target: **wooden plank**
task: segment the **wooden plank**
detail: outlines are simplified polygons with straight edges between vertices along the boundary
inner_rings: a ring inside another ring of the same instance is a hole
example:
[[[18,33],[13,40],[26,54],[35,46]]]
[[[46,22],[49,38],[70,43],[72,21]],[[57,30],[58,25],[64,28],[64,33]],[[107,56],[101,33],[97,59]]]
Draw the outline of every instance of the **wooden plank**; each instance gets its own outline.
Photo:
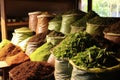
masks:
[[[11,27],[18,26],[23,26],[27,25],[28,27],[28,22],[13,22],[11,23],[7,23],[7,27]]]
[[[7,35],[6,24],[6,18],[5,5],[5,0],[1,0],[1,28],[2,36],[2,40],[5,39],[7,39]]]

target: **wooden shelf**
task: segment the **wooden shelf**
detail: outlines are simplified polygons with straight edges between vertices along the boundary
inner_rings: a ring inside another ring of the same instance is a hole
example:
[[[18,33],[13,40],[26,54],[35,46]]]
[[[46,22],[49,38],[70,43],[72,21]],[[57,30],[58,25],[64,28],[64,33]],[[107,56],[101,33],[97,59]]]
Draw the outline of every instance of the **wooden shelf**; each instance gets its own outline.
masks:
[[[11,23],[7,23],[7,24],[8,27],[13,26],[11,27],[16,26],[24,26],[28,25],[28,22],[9,22]]]
[[[1,31],[2,39],[7,39],[7,30],[10,30],[7,28],[12,28],[12,29],[17,27],[24,26],[28,25],[28,22],[14,22],[16,23],[12,22],[11,23],[6,21],[8,15],[9,16],[15,16],[19,17],[24,14],[24,16],[26,16],[28,15],[24,13],[27,13],[31,11],[38,10],[42,11],[46,10],[44,11],[48,10],[50,12],[59,13],[61,12],[62,14],[62,11],[72,9],[78,9],[78,2],[81,0],[46,0],[48,1],[41,0],[11,0],[11,1],[9,0],[0,0],[1,4],[0,7],[1,5],[1,26],[0,24],[1,28]],[[15,4],[17,5],[11,6],[15,3],[19,3],[18,2],[21,4],[22,4],[23,1],[25,1],[24,3],[27,8],[23,9],[22,8],[23,5],[19,5]],[[15,14],[11,11],[13,11],[17,12],[17,14]],[[12,5],[11,2],[12,1],[14,2]],[[66,2],[67,3],[70,3],[68,4],[67,5],[66,7]],[[6,6],[6,4],[8,4],[9,2],[9,5]],[[7,8],[12,8],[10,9],[5,9]],[[34,7],[30,6],[33,5],[34,5]],[[41,5],[40,7],[37,5]],[[20,12],[21,12],[23,13],[18,13]],[[15,6],[17,7],[14,7]],[[55,7],[56,6],[58,7]],[[31,8],[28,8],[29,7]]]
[[[7,24],[6,28],[7,27],[6,31],[13,31],[14,29],[19,28],[22,26],[24,27],[28,27],[28,22],[11,22],[7,23]],[[1,32],[1,27],[0,29]],[[1,23],[0,25],[1,26]],[[7,33],[8,32],[6,32],[6,33]]]

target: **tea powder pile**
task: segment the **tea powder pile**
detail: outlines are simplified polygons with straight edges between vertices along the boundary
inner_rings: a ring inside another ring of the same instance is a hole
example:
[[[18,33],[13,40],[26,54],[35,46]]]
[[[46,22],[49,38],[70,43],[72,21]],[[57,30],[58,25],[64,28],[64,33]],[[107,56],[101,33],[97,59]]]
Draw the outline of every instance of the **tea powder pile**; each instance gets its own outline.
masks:
[[[14,80],[54,80],[54,74],[53,76],[54,68],[54,67],[49,64],[45,62],[37,62],[27,61],[15,67],[11,70],[10,71],[9,73],[11,78]]]

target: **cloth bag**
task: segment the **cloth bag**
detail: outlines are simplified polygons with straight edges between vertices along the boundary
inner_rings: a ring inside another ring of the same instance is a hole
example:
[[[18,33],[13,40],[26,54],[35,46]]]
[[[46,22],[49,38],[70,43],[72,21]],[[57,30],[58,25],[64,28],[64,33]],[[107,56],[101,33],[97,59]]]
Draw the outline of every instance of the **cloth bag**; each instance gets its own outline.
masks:
[[[68,60],[56,59],[55,60],[55,70],[54,74],[55,76],[55,80],[70,80],[71,79],[72,67]]]

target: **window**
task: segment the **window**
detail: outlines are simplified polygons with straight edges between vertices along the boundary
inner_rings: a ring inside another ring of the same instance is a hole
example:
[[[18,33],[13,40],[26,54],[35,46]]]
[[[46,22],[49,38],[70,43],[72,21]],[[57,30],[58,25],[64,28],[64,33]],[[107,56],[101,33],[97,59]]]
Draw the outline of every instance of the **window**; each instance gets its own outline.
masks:
[[[81,10],[85,12],[87,12],[88,1],[87,3],[87,1],[89,0],[81,0],[81,4],[82,2],[81,6]]]
[[[107,17],[120,17],[120,3],[119,5],[120,1],[120,0],[92,0],[92,10],[99,14],[100,16]],[[86,12],[87,10],[87,6],[88,0],[81,0],[82,4],[82,10]]]

